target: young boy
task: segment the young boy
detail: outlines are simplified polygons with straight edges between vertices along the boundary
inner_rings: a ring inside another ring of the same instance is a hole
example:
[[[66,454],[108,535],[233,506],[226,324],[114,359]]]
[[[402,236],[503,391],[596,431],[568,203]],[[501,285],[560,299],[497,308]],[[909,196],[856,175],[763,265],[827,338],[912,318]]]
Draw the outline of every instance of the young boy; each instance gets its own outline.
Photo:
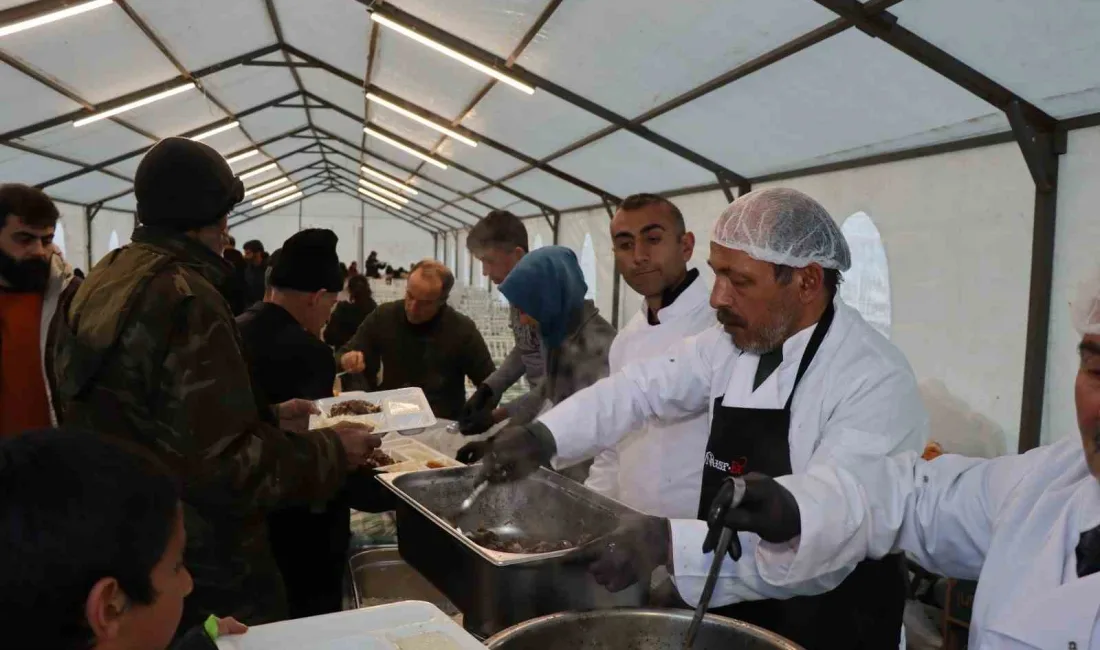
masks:
[[[0,628],[5,648],[65,650],[165,650],[172,642],[192,580],[182,560],[186,538],[177,484],[149,461],[100,436],[49,429],[27,433],[0,443]],[[243,633],[247,628],[233,619],[211,619],[206,625],[185,632],[173,650],[214,649],[217,634]]]

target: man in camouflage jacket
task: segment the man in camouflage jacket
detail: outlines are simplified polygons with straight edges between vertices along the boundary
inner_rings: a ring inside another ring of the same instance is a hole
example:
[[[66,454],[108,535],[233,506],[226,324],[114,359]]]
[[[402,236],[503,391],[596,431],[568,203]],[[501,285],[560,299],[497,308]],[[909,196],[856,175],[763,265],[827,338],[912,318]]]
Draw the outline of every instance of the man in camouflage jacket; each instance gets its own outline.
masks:
[[[221,292],[232,270],[219,254],[228,212],[241,198],[243,187],[216,150],[190,140],[171,138],[155,145],[141,162],[134,182],[141,226],[134,231],[132,243],[107,255],[92,271],[74,298],[59,336],[55,363],[67,426],[139,443],[167,466],[181,481],[187,539],[186,563],[194,578],[195,590],[187,600],[181,630],[201,621],[211,612],[255,625],[285,616],[285,593],[266,538],[265,514],[278,506],[328,500],[341,487],[350,465],[359,465],[378,440],[357,426],[297,434],[278,429],[276,416],[301,416],[304,402],[289,402],[278,415],[255,399],[234,318]]]

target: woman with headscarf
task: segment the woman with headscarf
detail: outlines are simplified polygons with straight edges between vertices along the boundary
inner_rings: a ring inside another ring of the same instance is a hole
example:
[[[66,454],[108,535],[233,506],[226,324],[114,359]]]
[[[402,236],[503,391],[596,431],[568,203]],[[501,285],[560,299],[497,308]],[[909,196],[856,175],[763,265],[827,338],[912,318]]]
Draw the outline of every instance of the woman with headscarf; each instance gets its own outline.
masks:
[[[599,313],[593,302],[584,298],[588,288],[575,253],[570,249],[559,246],[544,246],[524,256],[499,287],[501,292],[521,313],[521,322],[536,326],[542,339],[547,374],[533,391],[542,397],[531,401],[535,408],[512,413],[510,425],[523,425],[532,421],[545,409],[564,400],[608,375],[608,355],[616,330]],[[460,450],[459,461],[471,462],[479,458],[484,448],[484,442],[474,442]]]

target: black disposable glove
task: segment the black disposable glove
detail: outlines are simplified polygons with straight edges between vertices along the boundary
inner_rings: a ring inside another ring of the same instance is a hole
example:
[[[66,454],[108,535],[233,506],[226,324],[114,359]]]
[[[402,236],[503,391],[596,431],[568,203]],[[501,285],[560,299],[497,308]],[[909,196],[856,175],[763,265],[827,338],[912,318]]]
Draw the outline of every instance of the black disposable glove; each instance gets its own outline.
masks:
[[[486,384],[481,384],[463,406],[460,411],[459,418],[459,422],[469,418],[475,414],[495,406],[494,393],[492,389]]]
[[[493,414],[493,408],[490,407],[485,409],[461,416],[458,421],[459,431],[464,435],[477,435],[486,432],[496,424]]]
[[[727,478],[711,504],[708,519],[709,530],[703,545],[703,553],[709,553],[715,549],[723,528],[729,528],[737,532],[744,531],[758,534],[763,540],[774,543],[786,542],[801,534],[801,522],[799,506],[791,493],[772,478],[759,473],[751,473],[743,477]],[[739,558],[741,550],[736,536],[728,551],[735,559]]]
[[[487,451],[482,458],[482,468],[478,479],[498,483],[520,480],[534,472],[541,466],[548,465],[556,450],[553,438],[545,427],[536,423],[525,426],[509,426],[492,438]]]
[[[467,465],[475,463],[482,459],[490,444],[491,440],[476,441],[470,442],[459,449],[456,455],[456,460]]]
[[[667,565],[671,533],[668,519],[643,515],[630,515],[622,520],[614,531],[579,548],[568,556],[570,563],[585,563],[596,582],[612,592],[618,592],[640,581],[648,582],[652,573],[657,567]]]

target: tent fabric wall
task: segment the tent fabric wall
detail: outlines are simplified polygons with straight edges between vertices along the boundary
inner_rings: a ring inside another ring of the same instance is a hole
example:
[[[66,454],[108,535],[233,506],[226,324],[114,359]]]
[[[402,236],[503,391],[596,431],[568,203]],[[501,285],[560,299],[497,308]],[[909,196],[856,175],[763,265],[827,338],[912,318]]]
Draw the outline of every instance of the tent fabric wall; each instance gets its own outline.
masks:
[[[1099,266],[1096,253],[1097,243],[1100,239],[1100,220],[1097,207],[1100,203],[1100,185],[1096,181],[1100,173],[1100,127],[1070,131],[1067,146],[1067,153],[1061,157],[1060,163],[1053,280],[1042,442],[1046,443],[1069,436],[1076,436],[1078,431],[1074,405],[1074,382],[1079,361],[1076,349],[1080,339],[1071,322],[1069,304],[1076,295],[1078,285],[1095,274]]]
[[[1029,291],[1034,188],[1018,147],[1009,144],[811,176],[756,187],[784,186],[802,190],[822,203],[839,223],[858,210],[869,215],[881,234],[889,266],[892,302],[892,339],[907,356],[919,379],[940,379],[948,391],[1005,429],[1009,449],[1017,448]]]
[[[79,268],[86,272],[89,270],[87,246],[87,235],[85,221],[85,212],[82,206],[58,202],[57,206],[60,214],[60,223],[64,226],[65,238],[65,260],[74,268]]]
[[[102,259],[113,248],[109,245],[112,233],[117,235],[118,245],[123,246],[130,242],[135,223],[133,214],[104,208],[98,212],[92,222],[92,244],[91,249],[93,265]]]

